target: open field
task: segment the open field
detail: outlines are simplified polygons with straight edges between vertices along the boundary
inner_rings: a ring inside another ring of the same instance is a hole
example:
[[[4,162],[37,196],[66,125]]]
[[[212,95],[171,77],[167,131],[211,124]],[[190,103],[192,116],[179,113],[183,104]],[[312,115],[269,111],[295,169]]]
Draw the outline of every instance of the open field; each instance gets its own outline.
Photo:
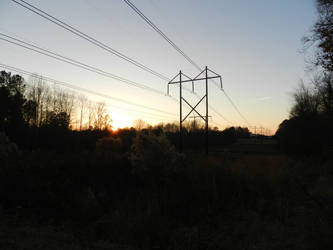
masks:
[[[332,162],[328,159],[297,157],[288,157],[283,154],[219,152],[207,158],[203,155],[194,154],[186,156],[181,165],[159,171],[136,172],[128,171],[128,166],[119,165],[112,159],[99,155],[93,162],[93,170],[82,166],[86,159],[81,159],[81,167],[68,165],[68,171],[61,167],[63,157],[69,157],[68,162],[75,162],[78,156],[50,155],[64,172],[53,189],[46,186],[47,192],[42,189],[35,189],[44,182],[38,179],[38,173],[33,176],[34,181],[24,188],[35,193],[26,193],[31,203],[24,203],[11,209],[0,209],[0,248],[5,249],[166,249],[326,249],[332,248],[333,206],[333,181]],[[84,173],[79,182],[75,182],[75,175],[68,174],[80,168]],[[51,180],[56,165],[50,165],[46,182]],[[83,176],[94,176],[95,180],[90,182]],[[45,204],[50,202],[55,206],[55,210]],[[88,193],[82,192],[87,186],[89,187]],[[17,192],[25,192],[17,186]],[[68,181],[70,189],[65,189]]]

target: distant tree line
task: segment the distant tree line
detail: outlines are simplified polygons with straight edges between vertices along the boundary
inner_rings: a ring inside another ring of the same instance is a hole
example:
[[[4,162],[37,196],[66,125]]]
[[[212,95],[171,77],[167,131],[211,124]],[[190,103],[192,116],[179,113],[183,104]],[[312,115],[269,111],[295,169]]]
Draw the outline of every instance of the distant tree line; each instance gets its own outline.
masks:
[[[179,123],[162,123],[152,126],[140,119],[134,122],[134,128],[128,128],[119,130],[115,133],[111,132],[112,125],[112,121],[104,102],[93,102],[83,95],[79,95],[66,89],[61,89],[57,84],[51,85],[41,76],[35,75],[26,81],[19,75],[12,75],[10,72],[2,71],[0,77],[0,93],[1,97],[0,124],[0,131],[4,132],[7,136],[21,148],[33,149],[82,150],[94,150],[97,140],[103,137],[108,136],[116,137],[127,142],[123,149],[129,151],[132,140],[136,135],[137,130],[158,135],[165,134],[170,142],[177,147],[179,146]],[[187,121],[183,123],[184,144],[187,149],[201,149],[205,142],[205,127],[204,123],[194,119],[193,121]],[[215,127],[209,126],[210,146],[221,146],[236,142],[236,138],[249,137],[250,133],[247,128],[233,127],[220,131]],[[131,138],[127,137],[131,134]]]
[[[43,79],[43,77],[37,75],[33,76],[27,81],[19,75],[13,75],[9,72],[3,71],[0,74],[0,131],[4,132],[10,139],[21,147],[26,148],[34,148],[63,149],[76,148],[79,150],[83,148],[94,148],[96,139],[107,135],[112,121],[109,116],[104,102],[94,102],[90,101],[83,95],[77,95],[73,92],[59,88],[56,84],[52,86]],[[82,137],[79,135],[81,130]]]

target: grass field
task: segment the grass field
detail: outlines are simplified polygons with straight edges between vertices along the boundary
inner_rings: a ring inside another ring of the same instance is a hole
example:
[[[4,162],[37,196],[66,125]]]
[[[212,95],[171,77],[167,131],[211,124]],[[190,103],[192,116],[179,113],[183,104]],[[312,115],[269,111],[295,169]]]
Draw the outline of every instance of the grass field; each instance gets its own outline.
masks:
[[[134,175],[129,172],[122,173],[116,166],[104,173],[109,180],[111,189],[101,189],[91,185],[89,194],[80,198],[81,205],[86,207],[78,218],[57,218],[56,215],[61,211],[47,212],[42,217],[24,207],[17,207],[13,210],[0,209],[0,249],[109,249],[266,249],[331,249],[333,245],[333,172],[331,160],[318,157],[293,157],[276,153],[270,154],[266,152],[247,153],[229,152],[213,152],[209,157],[193,153],[182,158],[183,163],[176,168],[166,169],[167,172],[141,172],[136,178],[143,178],[143,183],[130,184]],[[92,164],[98,170],[98,160]],[[115,181],[121,177],[120,183]],[[116,194],[126,194],[120,197]]]

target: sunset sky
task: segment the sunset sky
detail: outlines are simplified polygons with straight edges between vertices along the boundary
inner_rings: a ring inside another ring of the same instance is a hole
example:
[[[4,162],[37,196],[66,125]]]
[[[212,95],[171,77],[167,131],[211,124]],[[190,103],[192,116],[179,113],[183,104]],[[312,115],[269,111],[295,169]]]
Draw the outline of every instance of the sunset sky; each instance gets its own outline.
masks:
[[[301,78],[307,79],[304,56],[300,51],[302,47],[301,38],[308,33],[316,17],[314,0],[179,0],[131,0],[141,11],[193,60],[203,68],[207,66],[222,76],[224,88],[251,126],[264,127],[274,132],[278,126],[288,115],[292,99],[291,95]],[[148,67],[172,79],[181,70],[187,75],[193,77],[200,73],[150,27],[122,0],[25,0],[32,4]],[[101,93],[174,114],[165,114],[93,95],[86,94],[90,100],[107,102],[114,127],[132,126],[132,121],[141,118],[151,124],[178,120],[179,104],[171,98],[128,85],[120,82],[35,53],[0,40],[0,63],[16,67]],[[12,36],[106,71],[166,93],[168,83],[99,48],[29,11],[9,0],[0,0],[0,32]],[[246,122],[236,111],[221,90],[211,83],[209,87],[209,104],[232,123],[230,123],[210,109],[211,120],[222,129],[228,126],[249,126]],[[204,82],[197,84],[197,94],[204,95]],[[171,86],[171,96],[178,98],[178,86]],[[193,95],[185,92],[185,97],[195,104],[197,100]],[[199,108],[203,112],[203,106]]]

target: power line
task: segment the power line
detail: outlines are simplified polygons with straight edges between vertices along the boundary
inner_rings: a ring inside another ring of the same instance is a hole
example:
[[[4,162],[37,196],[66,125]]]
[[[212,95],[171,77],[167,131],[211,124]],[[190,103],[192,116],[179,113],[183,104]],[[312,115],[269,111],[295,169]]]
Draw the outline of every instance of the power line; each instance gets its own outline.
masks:
[[[124,0],[125,3],[131,8],[147,23],[172,46],[175,49],[190,63],[200,71],[203,69],[197,64],[183,51],[170,39],[146,16],[132,3],[128,0]]]
[[[219,112],[214,108],[210,105],[209,104],[209,108],[222,118],[222,119],[226,121],[230,124],[233,124],[231,121],[226,118],[221,114],[219,113],[221,112]]]
[[[155,117],[161,118],[166,121],[171,121],[175,120],[170,117],[165,115],[160,115],[147,112],[131,109],[122,107],[112,104],[106,104],[107,107],[109,107],[127,112],[129,113],[140,114],[140,116],[144,117],[148,117],[157,118]],[[29,83],[26,83],[26,86],[30,87],[28,88],[33,88],[34,86]],[[80,115],[81,114],[75,114],[76,117]],[[24,73],[14,70],[17,72],[24,74]],[[74,115],[71,115],[71,117],[75,118]],[[30,76],[34,77],[37,75],[32,75]],[[97,103],[95,100],[94,103]],[[54,84],[58,84],[60,83],[56,83]],[[45,78],[46,79],[44,76],[43,79]],[[7,67],[2,67],[5,68]],[[67,85],[66,87],[68,87]]]
[[[11,0],[15,3],[23,7],[57,25],[82,38],[99,47],[117,56],[150,73],[164,80],[169,81],[169,78],[157,72],[133,59],[128,57],[120,52],[99,41],[68,24],[61,20],[53,16],[31,4],[23,0],[15,1],[17,0]],[[185,57],[186,60],[199,70],[201,70],[200,66],[197,64],[169,38],[147,17],[133,4],[128,0],[123,0],[141,17],[157,32],[173,47],[181,54]],[[248,122],[228,95],[227,95],[223,89],[224,93],[233,106],[243,119],[249,124]],[[211,106],[212,110],[225,120],[230,123],[227,119],[216,110],[213,110]],[[114,78],[114,74],[112,78],[125,82],[121,78]],[[157,91],[152,88],[148,88],[155,92]],[[132,86],[134,81],[130,81]],[[15,44],[19,46],[23,47],[25,46]],[[145,89],[148,86],[143,85]],[[82,64],[80,63],[76,61],[76,63]],[[4,41],[11,42],[6,40]],[[99,71],[99,69],[95,68]],[[139,86],[133,85],[137,87]],[[185,90],[189,91],[188,89]],[[129,82],[126,83],[129,84]]]
[[[202,68],[194,61],[183,51],[166,35],[146,16],[132,3],[128,0],[122,0],[131,8],[150,26],[161,36],[175,49],[191,64],[199,71],[202,71]],[[240,111],[238,108],[227,93],[226,93],[224,89],[222,89],[223,93],[224,93],[228,100],[235,109],[240,116],[245,120],[248,125],[250,125],[250,124],[245,117]],[[213,80],[214,84],[219,88],[220,88],[217,83]],[[220,114],[215,110],[215,112],[222,117],[224,117]]]
[[[214,121],[211,121],[211,123],[212,123],[220,127],[221,127],[222,130],[223,126],[221,124]]]
[[[166,76],[162,74],[157,72],[135,60],[127,56],[105,44],[92,37],[68,24],[58,18],[55,17],[42,10],[31,4],[23,0],[18,0],[20,1],[24,3],[24,4],[20,3],[15,0],[11,0],[14,2],[36,14],[51,22],[84,39],[97,46],[110,53],[115,55],[152,74],[167,82],[171,80]],[[188,92],[193,93],[187,88],[183,88]]]
[[[146,112],[133,110],[129,109],[128,109],[114,105],[111,105],[107,104],[108,107],[109,105],[109,107],[121,110],[125,110],[125,111],[130,113],[139,114],[144,117],[156,118],[157,117],[164,119],[162,120],[170,121],[174,121],[175,119],[176,118],[167,117],[169,116],[158,115]]]
[[[170,79],[164,75],[157,72],[148,67],[129,57],[116,50],[105,44],[92,37],[57,18],[53,16],[31,4],[23,0],[18,0],[22,2],[22,3],[15,0],[11,0],[15,3],[38,15],[55,24],[80,37],[101,48],[112,54],[113,54],[125,60],[146,71],[166,81],[170,81]],[[193,93],[192,91],[187,88],[183,88],[188,92]],[[179,101],[172,97],[171,97],[174,100]],[[158,93],[161,94],[162,92]]]
[[[158,112],[173,116],[178,116],[176,115],[178,114],[165,111],[155,108],[153,108],[143,105],[128,101],[123,99],[108,95],[104,94],[91,90],[80,87],[66,82],[56,80],[49,77],[43,76],[42,78],[55,83],[56,84],[64,86],[73,89],[91,94],[105,98],[110,99],[130,105],[143,108],[157,112]],[[6,69],[10,70],[33,77],[36,77],[36,74],[33,73],[19,68],[0,63],[0,66]],[[150,113],[150,114],[154,115],[158,114],[154,114]]]
[[[17,42],[14,42],[7,39],[3,38],[0,37],[0,40],[2,40],[24,48],[52,58],[81,68],[113,79],[120,81],[129,85],[137,87],[142,89],[151,91],[157,93],[161,95],[166,96],[163,92],[160,91],[140,83],[135,82],[119,76],[113,74],[102,70],[98,68],[82,63],[78,61],[51,51],[34,45],[15,38],[7,35],[0,32],[0,35],[13,40]]]
[[[15,0],[11,0],[15,3],[36,14],[66,30],[82,38],[100,48],[138,67],[166,81],[171,80],[166,76],[157,72],[152,69],[133,59],[127,56],[96,39],[79,30],[59,19],[51,15],[37,7],[23,0],[19,0],[20,2]]]
[[[224,91],[226,90],[223,90],[223,92],[229,101],[235,109],[239,115],[243,118],[248,125],[248,126],[252,126],[251,125],[245,117],[240,111],[233,101],[232,100],[230,96]]]

